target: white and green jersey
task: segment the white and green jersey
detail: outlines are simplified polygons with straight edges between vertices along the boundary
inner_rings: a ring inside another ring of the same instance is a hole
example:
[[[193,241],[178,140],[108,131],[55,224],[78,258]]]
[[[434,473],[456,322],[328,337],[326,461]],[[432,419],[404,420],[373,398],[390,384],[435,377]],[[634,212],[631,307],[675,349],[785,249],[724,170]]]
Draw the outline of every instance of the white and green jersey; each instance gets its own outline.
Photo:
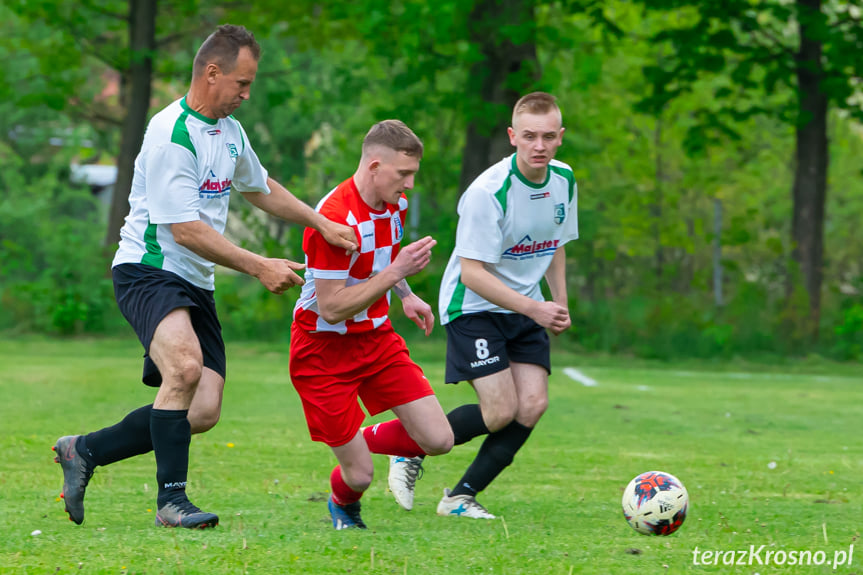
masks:
[[[135,161],[133,181],[129,199],[130,211],[121,230],[121,239],[112,266],[124,263],[142,263],[175,273],[198,287],[213,291],[215,264],[176,243],[173,237],[170,224],[201,220],[221,234],[225,228],[231,191],[269,193],[267,182],[268,175],[254,152],[240,123],[235,118],[211,119],[193,111],[183,97],[158,113],[149,121],[141,150]]]
[[[460,315],[486,311],[504,313],[512,312],[487,301],[461,283],[460,257],[486,262],[490,272],[510,288],[537,301],[544,301],[539,281],[545,274],[557,249],[578,236],[577,211],[577,187],[570,166],[556,160],[550,161],[545,182],[538,184],[529,181],[518,171],[515,153],[490,167],[474,180],[459,200],[456,244],[443,276],[439,302],[440,323],[446,324]]]

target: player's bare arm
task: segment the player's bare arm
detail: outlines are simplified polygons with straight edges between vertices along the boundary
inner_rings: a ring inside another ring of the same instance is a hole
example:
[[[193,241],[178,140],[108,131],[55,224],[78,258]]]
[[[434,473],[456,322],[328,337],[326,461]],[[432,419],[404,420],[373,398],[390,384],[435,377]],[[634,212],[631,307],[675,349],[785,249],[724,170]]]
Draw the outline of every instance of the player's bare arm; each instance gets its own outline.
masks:
[[[407,277],[414,275],[423,269],[430,261],[432,248],[437,242],[429,236],[425,237],[402,248],[394,261],[381,272],[364,282],[347,286],[345,280],[329,280],[316,278],[315,283],[318,306],[321,315],[327,323],[335,324],[350,318],[367,308],[385,293]]]
[[[398,296],[401,301],[405,315],[410,319],[419,327],[424,330],[426,336],[431,334],[434,324],[434,316],[430,305],[413,293],[406,280],[403,279],[392,288],[394,293]]]
[[[357,245],[355,233],[350,227],[331,221],[294,196],[293,194],[272,178],[268,178],[267,183],[271,194],[265,194],[258,192],[244,192],[243,196],[251,203],[260,209],[284,220],[312,228],[320,232],[325,240],[332,245],[343,248],[348,252],[356,251]]]
[[[569,329],[571,325],[571,319],[568,312],[568,297],[567,292],[565,267],[566,263],[566,255],[563,247],[559,247],[555,252],[548,269],[545,274],[545,278],[550,290],[553,302],[557,303],[567,310],[567,321],[562,325],[557,325],[549,328],[555,336]]]
[[[235,245],[211,227],[200,220],[171,224],[172,235],[177,243],[212,262],[255,277],[272,293],[280,294],[294,285],[301,285],[305,282],[295,271],[304,269],[304,264],[276,258],[266,258]]]
[[[484,262],[460,257],[461,269],[461,278],[464,285],[488,301],[498,306],[529,317],[539,324],[555,333],[566,328],[570,322],[567,308],[553,301],[539,302],[521,294],[508,287],[495,276],[486,269]]]

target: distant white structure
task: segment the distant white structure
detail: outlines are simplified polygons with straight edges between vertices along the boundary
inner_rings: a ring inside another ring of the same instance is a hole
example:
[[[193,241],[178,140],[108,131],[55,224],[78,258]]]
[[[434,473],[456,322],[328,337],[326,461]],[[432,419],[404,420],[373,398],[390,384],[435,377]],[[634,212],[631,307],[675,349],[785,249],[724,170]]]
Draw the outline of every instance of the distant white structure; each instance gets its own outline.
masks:
[[[117,178],[117,167],[112,165],[82,164],[71,164],[70,167],[71,172],[70,179],[73,183],[89,185],[94,195],[98,197],[101,202],[107,206],[110,206],[114,185]]]

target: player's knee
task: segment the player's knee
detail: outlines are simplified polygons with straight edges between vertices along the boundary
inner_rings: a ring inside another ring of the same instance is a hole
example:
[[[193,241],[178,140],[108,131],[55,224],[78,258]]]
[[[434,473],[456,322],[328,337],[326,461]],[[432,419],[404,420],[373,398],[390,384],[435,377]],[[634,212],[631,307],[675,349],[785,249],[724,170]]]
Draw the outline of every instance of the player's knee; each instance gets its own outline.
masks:
[[[202,362],[191,356],[187,356],[177,361],[172,365],[163,371],[163,382],[167,382],[174,387],[186,391],[194,390],[200,380],[203,370]]]
[[[196,387],[201,378],[203,370],[202,362],[201,362],[194,358],[187,358],[182,364],[180,370],[180,376],[185,384],[191,387]]]
[[[495,432],[504,428],[516,418],[518,412],[517,405],[507,405],[505,406],[497,406],[493,409],[487,410],[483,408],[483,418],[487,428],[491,432]]]
[[[447,427],[435,436],[423,442],[420,446],[427,455],[442,455],[448,453],[452,448],[454,444],[454,436],[451,428]]]
[[[534,427],[548,407],[549,402],[547,396],[537,396],[527,399],[519,408],[517,418],[519,422],[528,427]]]
[[[194,412],[190,411],[189,416],[189,420],[191,428],[191,432],[194,434],[206,432],[214,427],[218,422],[220,418],[220,409],[209,409]]]
[[[342,472],[343,478],[346,484],[353,490],[359,492],[363,492],[367,490],[371,484],[373,477],[373,469],[349,469],[346,474],[344,466]]]

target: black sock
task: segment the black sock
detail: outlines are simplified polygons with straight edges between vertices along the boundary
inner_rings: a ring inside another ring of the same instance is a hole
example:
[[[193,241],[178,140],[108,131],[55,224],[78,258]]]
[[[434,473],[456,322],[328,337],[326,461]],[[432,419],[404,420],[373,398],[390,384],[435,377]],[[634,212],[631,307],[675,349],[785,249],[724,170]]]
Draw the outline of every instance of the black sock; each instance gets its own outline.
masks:
[[[450,494],[453,495],[469,495],[474,496],[485,489],[507,466],[511,464],[515,455],[531,434],[533,430],[513,420],[509,425],[499,431],[489,434],[483,443],[476,457]]]
[[[128,414],[123,420],[112,426],[79,437],[76,443],[76,447],[79,453],[93,466],[104,466],[131,457],[149,452],[153,449],[150,431],[150,413],[152,409],[152,404],[137,409]]]
[[[454,445],[460,445],[465,443],[477,436],[490,433],[482,418],[482,413],[478,404],[466,404],[452,410],[446,415],[454,434]],[[420,455],[422,459],[426,455]]]
[[[161,507],[169,501],[179,501],[185,498],[185,493],[189,459],[189,447],[191,439],[190,425],[187,418],[188,410],[169,410],[151,409],[150,429],[157,467],[156,475],[158,487],[157,505]]]
[[[454,444],[459,445],[463,444],[480,435],[488,434],[489,431],[484,422],[479,404],[466,404],[454,409],[447,414],[447,418],[453,430],[454,436]]]

